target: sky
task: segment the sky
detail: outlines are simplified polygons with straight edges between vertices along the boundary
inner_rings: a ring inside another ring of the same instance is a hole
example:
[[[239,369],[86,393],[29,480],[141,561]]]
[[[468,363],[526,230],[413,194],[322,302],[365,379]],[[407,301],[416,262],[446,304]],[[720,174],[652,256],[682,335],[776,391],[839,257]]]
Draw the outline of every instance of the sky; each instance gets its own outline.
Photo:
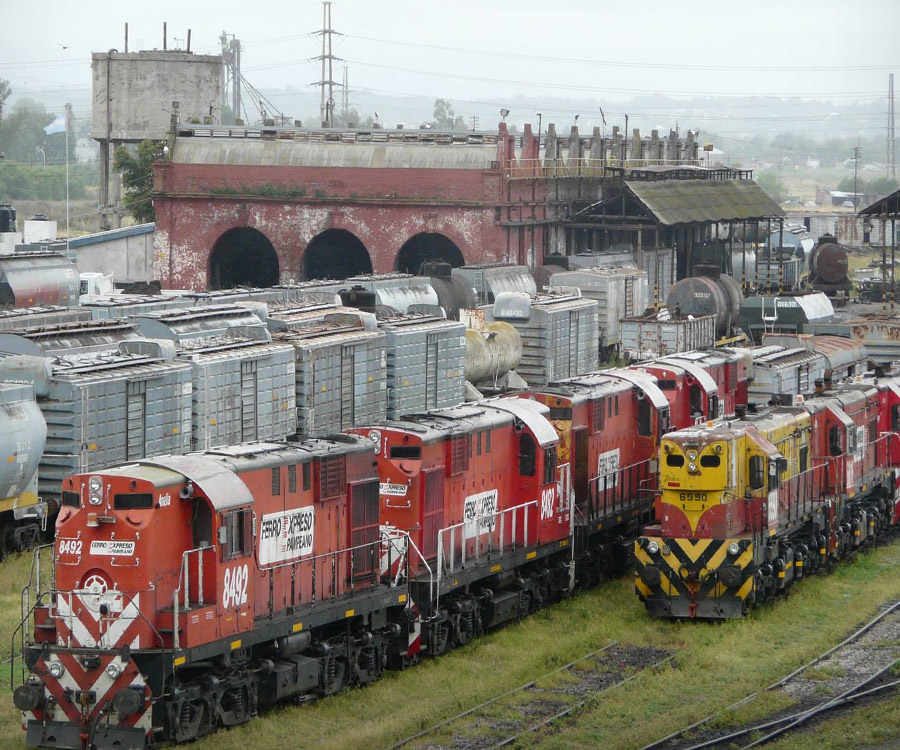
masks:
[[[645,94],[664,94],[680,98],[705,95],[777,95],[829,100],[837,104],[886,99],[888,72],[900,72],[900,48],[895,39],[900,23],[900,3],[895,0],[756,0],[752,3],[704,0],[683,3],[648,0],[640,4],[592,0],[495,2],[407,0],[333,0],[331,25],[337,32],[333,53],[345,61],[336,64],[335,77],[339,82],[347,65],[351,102],[412,95],[449,98],[460,113],[473,101],[511,108],[510,122],[534,121],[542,100],[548,101],[545,118],[562,113],[559,97],[588,101],[581,125],[599,124],[599,106],[605,102],[607,119],[621,120],[614,104]],[[242,70],[247,79],[276,102],[300,91],[316,102],[321,71],[314,58],[321,53],[322,3],[308,0],[288,0],[196,2],[192,0],[116,0],[38,0],[32,3],[6,2],[0,14],[0,77],[10,81],[14,96],[39,99],[53,112],[71,100],[76,116],[89,114],[91,52],[124,51],[124,24],[129,23],[129,50],[162,48],[162,26],[167,22],[170,47],[183,46],[190,28],[194,52],[218,53],[220,33],[233,34],[243,42]],[[884,122],[847,120],[848,132],[884,128]],[[398,111],[383,116],[405,117],[401,105],[393,104]],[[530,100],[517,111],[513,104],[525,97]]]

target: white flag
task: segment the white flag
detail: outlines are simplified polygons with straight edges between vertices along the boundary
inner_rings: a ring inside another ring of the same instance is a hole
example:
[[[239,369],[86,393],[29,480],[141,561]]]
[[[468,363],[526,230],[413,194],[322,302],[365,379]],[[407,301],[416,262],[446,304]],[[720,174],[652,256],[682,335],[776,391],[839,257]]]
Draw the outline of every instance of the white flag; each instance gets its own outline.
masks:
[[[59,114],[53,122],[44,127],[44,131],[46,135],[65,132],[66,128],[66,119],[65,114]]]

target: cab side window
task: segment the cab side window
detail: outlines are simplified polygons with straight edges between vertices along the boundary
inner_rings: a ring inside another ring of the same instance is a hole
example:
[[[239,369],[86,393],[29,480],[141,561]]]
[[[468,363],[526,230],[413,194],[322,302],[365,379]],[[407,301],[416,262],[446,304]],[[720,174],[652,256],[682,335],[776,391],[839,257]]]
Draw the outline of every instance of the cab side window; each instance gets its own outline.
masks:
[[[519,452],[519,473],[523,476],[534,476],[536,469],[536,447],[534,439],[528,433],[521,433],[520,437]]]
[[[755,490],[762,489],[765,485],[765,459],[761,456],[752,456],[749,460],[749,483],[750,489]]]

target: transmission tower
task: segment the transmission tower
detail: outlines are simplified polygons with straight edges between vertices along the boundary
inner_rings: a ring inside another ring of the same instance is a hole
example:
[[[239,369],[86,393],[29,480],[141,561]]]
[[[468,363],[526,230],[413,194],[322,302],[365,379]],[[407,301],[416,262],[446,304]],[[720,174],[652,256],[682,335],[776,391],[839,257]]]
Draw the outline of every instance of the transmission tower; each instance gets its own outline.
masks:
[[[225,78],[222,97],[223,112],[225,107],[230,106],[235,118],[240,120],[242,107],[241,94],[241,42],[233,34],[229,35],[223,31],[220,37]],[[229,102],[229,91],[231,95],[231,101]]]
[[[320,105],[321,117],[321,125],[324,129],[333,127],[335,105],[334,96],[334,87],[341,85],[333,80],[333,63],[342,59],[333,55],[333,35],[343,36],[331,28],[331,0],[322,1],[323,9],[323,28],[315,33],[322,36],[322,54],[312,59],[321,60],[321,79],[317,84],[321,89]]]
[[[894,97],[894,73],[889,73],[889,99],[888,122],[887,145],[887,155],[888,177],[892,179],[896,179],[895,142],[895,120]]]

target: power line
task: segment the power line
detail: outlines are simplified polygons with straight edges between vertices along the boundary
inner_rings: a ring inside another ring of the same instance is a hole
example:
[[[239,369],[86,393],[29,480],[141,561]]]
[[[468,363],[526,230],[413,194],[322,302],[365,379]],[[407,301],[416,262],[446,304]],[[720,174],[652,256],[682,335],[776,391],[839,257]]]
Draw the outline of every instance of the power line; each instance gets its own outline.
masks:
[[[896,64],[864,65],[808,66],[749,66],[671,63],[632,62],[583,58],[568,58],[504,52],[496,50],[483,50],[377,38],[358,35],[347,35],[351,38],[394,45],[499,57],[558,63],[646,69],[670,69],[728,71],[771,72],[797,72],[886,70],[896,67]]]

